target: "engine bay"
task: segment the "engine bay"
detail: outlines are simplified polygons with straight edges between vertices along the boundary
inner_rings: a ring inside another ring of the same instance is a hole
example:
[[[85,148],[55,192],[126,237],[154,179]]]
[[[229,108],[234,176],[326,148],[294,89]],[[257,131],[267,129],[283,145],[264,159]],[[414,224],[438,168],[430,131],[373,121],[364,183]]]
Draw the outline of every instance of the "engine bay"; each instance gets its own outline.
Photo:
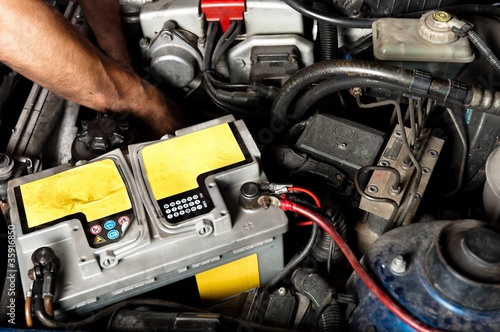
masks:
[[[162,90],[179,105],[191,124],[152,142],[127,115],[97,112],[63,99],[0,63],[0,185],[2,272],[5,276],[0,309],[3,327],[16,329],[144,331],[492,331],[500,327],[500,138],[500,75],[499,4],[487,1],[285,0],[120,0],[123,29],[139,75]],[[50,1],[89,40],[94,38],[77,1]]]

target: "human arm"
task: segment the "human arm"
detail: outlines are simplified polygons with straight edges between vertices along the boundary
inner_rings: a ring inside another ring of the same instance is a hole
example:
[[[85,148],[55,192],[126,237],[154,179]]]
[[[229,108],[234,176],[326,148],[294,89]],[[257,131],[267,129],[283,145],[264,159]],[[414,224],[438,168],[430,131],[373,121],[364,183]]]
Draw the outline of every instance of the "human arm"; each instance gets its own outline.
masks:
[[[105,53],[119,64],[126,68],[131,68],[131,56],[125,39],[123,33],[120,10],[120,5],[118,0],[78,0],[85,17],[95,36],[99,46]]]
[[[126,112],[148,126],[157,137],[167,133],[171,133],[184,125],[180,112],[175,104],[166,98],[157,88],[143,80],[131,70],[126,70],[104,55],[58,12],[44,0],[0,0],[0,61],[19,73],[63,98],[68,99],[97,111]]]

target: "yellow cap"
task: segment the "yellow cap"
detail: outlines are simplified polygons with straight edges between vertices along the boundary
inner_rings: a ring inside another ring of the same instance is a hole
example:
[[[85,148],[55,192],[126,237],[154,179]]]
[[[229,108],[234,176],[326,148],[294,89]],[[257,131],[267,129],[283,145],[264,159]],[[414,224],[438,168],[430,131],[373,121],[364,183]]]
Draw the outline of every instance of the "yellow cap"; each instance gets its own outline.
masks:
[[[450,21],[452,17],[449,13],[442,11],[437,11],[433,13],[433,19],[440,22],[446,22]]]

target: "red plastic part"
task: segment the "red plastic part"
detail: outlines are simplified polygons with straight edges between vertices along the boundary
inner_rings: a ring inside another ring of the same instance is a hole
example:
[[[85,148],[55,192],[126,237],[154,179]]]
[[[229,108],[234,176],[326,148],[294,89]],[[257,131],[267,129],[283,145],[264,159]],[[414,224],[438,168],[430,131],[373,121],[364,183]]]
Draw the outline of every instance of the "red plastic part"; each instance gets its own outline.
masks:
[[[220,21],[223,33],[227,30],[231,22],[232,21],[243,20],[243,13],[245,12],[246,6],[245,0],[201,0],[201,10],[205,15],[207,21]]]

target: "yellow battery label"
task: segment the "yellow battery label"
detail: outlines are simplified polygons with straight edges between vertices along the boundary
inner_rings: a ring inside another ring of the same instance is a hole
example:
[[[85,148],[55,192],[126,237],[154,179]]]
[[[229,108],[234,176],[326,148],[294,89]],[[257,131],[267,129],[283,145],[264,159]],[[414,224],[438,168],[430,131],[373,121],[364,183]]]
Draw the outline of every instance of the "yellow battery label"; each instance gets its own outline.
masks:
[[[191,190],[199,187],[197,180],[198,176],[205,173],[227,166],[232,165],[245,160],[245,157],[228,123],[216,126],[147,146],[142,150],[142,158],[147,178],[154,198],[158,200]]]
[[[28,227],[31,228],[78,213],[83,213],[89,222],[127,210],[132,207],[126,186],[114,161],[107,159],[93,162],[37,180],[20,185],[20,190]]]
[[[197,274],[196,277],[200,299],[207,302],[218,301],[243,292],[256,287],[260,287],[260,280],[257,253],[234,261],[213,269]]]

